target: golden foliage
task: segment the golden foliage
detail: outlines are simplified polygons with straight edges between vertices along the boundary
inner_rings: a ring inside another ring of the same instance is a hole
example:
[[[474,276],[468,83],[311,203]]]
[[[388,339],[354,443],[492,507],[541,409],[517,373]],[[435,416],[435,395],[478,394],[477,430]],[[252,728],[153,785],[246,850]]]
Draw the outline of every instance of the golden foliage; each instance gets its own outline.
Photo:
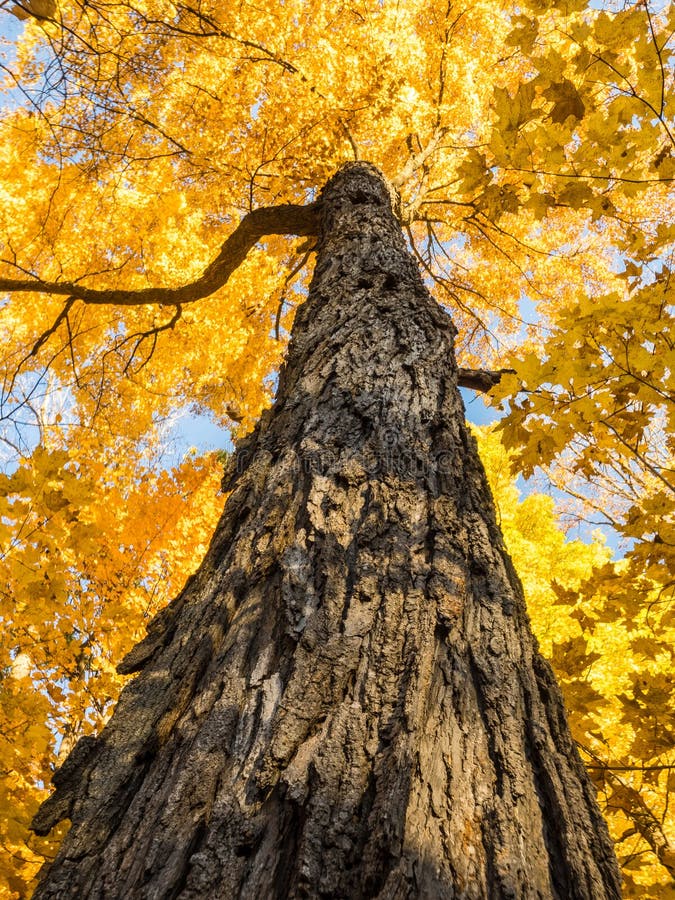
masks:
[[[128,440],[117,440],[114,447],[102,447],[96,438],[81,437],[73,450],[46,449],[41,444],[8,475],[0,477],[0,742],[0,888],[9,896],[26,897],[43,860],[52,857],[63,829],[43,840],[30,835],[28,824],[46,794],[51,773],[81,735],[99,731],[108,716],[124,681],[115,671],[115,665],[144,634],[144,623],[176,593],[199,562],[219,514],[217,487],[222,468],[214,456],[190,460],[170,471],[149,467],[142,448]]]
[[[39,863],[56,844],[27,837],[27,824],[55,764],[77,735],[100,727],[120,686],[113,664],[141,633],[146,617],[169,598],[197,563],[218,515],[217,464],[212,457],[163,462],[168,421],[190,409],[237,429],[248,430],[268,401],[295,310],[310,277],[311,241],[276,234],[259,241],[231,277],[198,302],[98,304],[48,290],[44,283],[126,292],[175,288],[198,279],[245,214],[276,203],[307,204],[341,163],[356,156],[375,162],[400,189],[400,218],[436,298],[454,315],[461,366],[512,369],[491,394],[506,410],[500,432],[514,470],[540,472],[575,502],[573,513],[613,527],[627,542],[624,562],[611,563],[601,545],[565,542],[548,499],[534,494],[519,502],[509,479],[495,488],[508,541],[528,592],[535,627],[565,686],[577,737],[607,799],[608,814],[637,896],[665,898],[672,863],[654,830],[646,844],[643,802],[668,835],[667,795],[673,784],[672,640],[674,591],[673,471],[674,397],[672,262],[675,249],[673,8],[647,2],[601,7],[585,0],[525,0],[520,3],[362,0],[337,5],[305,0],[255,6],[190,1],[9,0],[0,11],[7,28],[0,44],[3,100],[0,134],[0,379],[0,430],[6,474],[0,484],[0,795],[0,876],[6,896],[27,897]]]
[[[573,735],[596,784],[623,869],[625,897],[665,900],[673,896],[675,814],[669,801],[675,782],[675,675],[675,616],[658,582],[649,579],[631,556],[615,564],[599,530],[590,543],[565,538],[550,495],[530,493],[522,499],[509,471],[511,461],[496,429],[476,429],[480,451],[493,493],[506,545],[522,580],[532,624],[543,654],[551,661],[564,694]]]

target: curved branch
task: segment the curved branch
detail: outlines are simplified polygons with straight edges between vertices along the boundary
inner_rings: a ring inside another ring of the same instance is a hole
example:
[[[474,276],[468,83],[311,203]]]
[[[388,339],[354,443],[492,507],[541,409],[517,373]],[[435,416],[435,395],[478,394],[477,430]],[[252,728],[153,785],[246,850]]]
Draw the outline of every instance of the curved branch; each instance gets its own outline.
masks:
[[[177,306],[191,303],[210,295],[225,284],[231,275],[244,260],[249,250],[265,235],[280,234],[303,236],[316,235],[318,230],[318,202],[304,206],[289,204],[259,208],[246,214],[235,230],[224,242],[218,255],[195,281],[177,288],[154,287],[135,290],[106,289],[94,289],[70,282],[54,282],[0,278],[0,291],[13,292],[33,292],[67,296],[88,304],[133,306],[150,304],[172,305]]]

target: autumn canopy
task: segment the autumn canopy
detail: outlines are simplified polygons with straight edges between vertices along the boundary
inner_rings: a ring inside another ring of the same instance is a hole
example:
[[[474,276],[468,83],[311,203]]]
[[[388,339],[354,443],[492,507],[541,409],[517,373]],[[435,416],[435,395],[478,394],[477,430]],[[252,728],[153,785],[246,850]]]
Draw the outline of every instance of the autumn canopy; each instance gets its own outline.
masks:
[[[510,552],[523,582],[535,631],[563,686],[574,736],[595,782],[620,857],[626,897],[672,898],[675,881],[675,747],[675,552],[673,260],[675,249],[675,114],[673,108],[675,9],[663,4],[533,0],[517,3],[366,0],[336,4],[297,0],[259,5],[210,2],[5,0],[0,4],[2,101],[0,136],[0,559],[0,897],[29,897],[42,861],[53,857],[65,826],[40,839],[28,830],[55,767],[81,735],[98,732],[125,681],[114,668],[200,562],[220,512],[224,454],[186,450],[177,437],[180,418],[198,413],[243,436],[270,403],[296,309],[303,303],[314,263],[312,206],[326,180],[347,160],[371,160],[399,191],[398,217],[430,290],[456,324],[458,363],[500,416],[498,425],[477,435]],[[517,475],[536,478],[524,499],[514,484]]]

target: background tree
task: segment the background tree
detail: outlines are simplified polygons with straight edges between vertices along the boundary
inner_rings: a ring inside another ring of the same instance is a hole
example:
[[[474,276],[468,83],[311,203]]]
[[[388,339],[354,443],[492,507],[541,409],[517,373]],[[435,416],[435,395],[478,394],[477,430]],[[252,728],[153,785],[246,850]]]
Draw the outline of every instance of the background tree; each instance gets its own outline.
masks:
[[[651,883],[668,878],[667,795],[672,773],[672,511],[672,391],[672,312],[669,276],[673,242],[672,13],[640,4],[613,11],[593,10],[580,3],[519,5],[517,18],[501,4],[351,4],[332,9],[300,1],[272,11],[165,3],[12,5],[25,30],[5,59],[7,102],[1,135],[3,287],[11,297],[3,310],[3,418],[8,454],[6,565],[4,622],[13,622],[5,648],[6,788],[12,798],[4,845],[9,859],[25,855],[25,827],[55,746],[99,725],[119,684],[110,667],[139,634],[142,618],[170,598],[197,558],[216,513],[195,532],[179,499],[198,485],[215,484],[213,461],[182,465],[154,492],[158,505],[174,493],[174,508],[159,512],[178,527],[142,536],[136,515],[114,514],[131,501],[151,510],[156,456],[164,422],[194,405],[244,432],[267,403],[296,305],[302,301],[311,262],[311,242],[269,234],[264,216],[244,218],[238,246],[219,247],[241,217],[264,206],[307,203],[343,160],[360,156],[373,160],[402,190],[399,215],[438,300],[450,308],[457,327],[459,364],[468,369],[515,369],[495,390],[510,409],[502,432],[522,472],[544,465],[550,478],[579,497],[576,515],[600,515],[632,540],[626,563],[589,574],[582,601],[560,592],[583,638],[557,655],[576,683],[576,702],[597,703],[583,686],[599,667],[590,637],[635,653],[633,666],[604,683],[615,713],[596,707],[603,726],[585,732],[589,762],[604,780],[629,862],[645,849],[667,864]],[[30,763],[15,763],[16,732],[36,749]],[[90,579],[90,540],[101,550],[101,582]],[[107,522],[93,513],[101,489],[109,501]],[[609,642],[604,630],[621,625],[625,642]],[[46,558],[55,583],[39,587]],[[646,826],[642,802],[660,829]],[[51,688],[26,692],[42,678]],[[166,585],[160,566],[173,567]],[[32,598],[23,611],[15,596]],[[27,880],[36,857],[27,855]]]

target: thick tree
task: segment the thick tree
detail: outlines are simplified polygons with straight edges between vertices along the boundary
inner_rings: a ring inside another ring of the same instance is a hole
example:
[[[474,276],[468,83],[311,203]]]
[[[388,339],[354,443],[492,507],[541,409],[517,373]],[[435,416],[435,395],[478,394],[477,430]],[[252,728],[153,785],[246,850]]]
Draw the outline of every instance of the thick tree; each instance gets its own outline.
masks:
[[[537,833],[537,806],[516,781],[530,769],[541,793],[548,783],[526,726],[547,707],[526,664],[514,684],[500,674],[525,646],[500,641],[491,599],[502,589],[470,559],[499,553],[499,539],[460,524],[487,504],[459,486],[459,467],[473,473],[470,449],[443,454],[446,431],[463,428],[459,406],[433,423],[444,378],[455,379],[446,337],[428,337],[412,362],[413,336],[453,316],[458,384],[485,392],[504,415],[497,432],[481,441],[504,535],[523,581],[532,625],[563,689],[572,735],[593,780],[619,856],[627,896],[663,900],[672,894],[675,769],[674,388],[675,121],[673,114],[675,7],[649,2],[449,0],[285,0],[280,4],[179,0],[0,0],[0,535],[0,891],[15,900],[31,896],[42,861],[53,861],[68,820],[40,838],[28,830],[53,775],[82,736],[86,738],[55,778],[62,785],[39,819],[41,830],[71,809],[76,824],[64,854],[86,841],[97,796],[101,828],[128,834],[131,818],[113,824],[115,798],[138,811],[161,767],[182,760],[194,728],[208,745],[215,727],[207,711],[221,628],[223,666],[239,666],[243,687],[222,675],[238,741],[228,756],[260,767],[242,770],[253,829],[239,864],[267,852],[255,838],[294,809],[308,811],[307,844],[332,783],[325,769],[339,718],[351,736],[335,759],[334,779],[356,786],[364,768],[356,726],[336,695],[371,709],[367,753],[375,760],[389,728],[392,754],[412,754],[424,717],[476,715],[474,742],[490,762],[466,755],[462,766],[484,768],[483,788],[494,807],[482,853],[510,845],[525,818]],[[339,299],[323,288],[334,243],[357,239],[330,219],[331,193],[353,194],[343,179],[318,198],[333,173],[366,179],[368,168],[342,169],[345,161],[370,160],[394,188],[391,247],[405,242],[419,271],[409,284],[359,271],[339,282],[344,326],[322,346],[318,330]],[[175,420],[189,411],[213,418],[240,440],[224,493],[219,494],[224,455],[175,448]],[[573,844],[563,806],[546,845],[546,856],[600,866],[602,830],[583,825]],[[99,736],[128,677],[115,669],[202,560],[231,487],[234,493],[203,568],[122,668],[144,667],[105,737]],[[447,702],[418,611],[437,622],[438,640],[473,686]],[[175,650],[172,632],[188,641],[156,691],[179,718],[149,708],[126,751],[121,746],[124,719],[146,701],[148,685]],[[401,849],[409,852],[422,782],[433,777],[412,767]],[[252,610],[259,595],[262,626],[246,662],[235,640]],[[455,625],[432,610],[464,582],[473,584]],[[555,491],[519,502],[513,478],[534,473]],[[290,696],[304,677],[309,728],[326,713],[313,735],[304,737]],[[598,523],[626,540],[617,562],[587,525]],[[383,774],[366,791],[360,824],[376,820]],[[335,842],[361,839],[327,807]],[[202,602],[216,619],[212,632],[190,631]],[[415,505],[428,490],[434,499],[428,526],[415,519]],[[314,413],[297,392],[309,379],[322,393]],[[307,676],[312,633],[334,636],[316,644],[316,674]],[[259,510],[244,498],[268,485],[272,500]],[[283,360],[278,406],[249,434],[272,399]],[[356,327],[385,299],[369,337]],[[586,782],[559,775],[568,801]],[[583,546],[560,529],[581,519]],[[325,676],[321,653],[335,654],[349,647]],[[224,587],[206,602],[211,568]],[[351,481],[339,474],[346,456],[357,467]],[[195,668],[204,639],[214,659]],[[356,364],[367,341],[370,377]],[[222,603],[240,611],[225,630]],[[344,623],[328,628],[340,605],[349,607]],[[244,719],[263,743],[245,744]],[[352,359],[354,390],[340,392]],[[437,309],[419,293],[420,274]],[[255,668],[263,642],[271,658]],[[570,800],[582,820],[591,809]],[[483,652],[484,629],[496,645]],[[552,729],[554,745],[574,765]]]
[[[619,898],[619,872],[595,794],[570,736],[558,687],[531,634],[520,585],[501,541],[487,484],[458,394],[452,320],[430,297],[402,238],[388,185],[371,165],[346,165],[328,184],[313,212],[318,222],[317,262],[308,298],[298,314],[274,407],[237,451],[227,487],[232,491],[204,562],[182,593],[149,627],[149,635],[122,663],[123,672],[142,671],[124,691],[112,720],[98,737],[82,739],[55,777],[56,790],[37,816],[33,827],[45,834],[64,816],[74,823],[35,898],[289,897]]]

